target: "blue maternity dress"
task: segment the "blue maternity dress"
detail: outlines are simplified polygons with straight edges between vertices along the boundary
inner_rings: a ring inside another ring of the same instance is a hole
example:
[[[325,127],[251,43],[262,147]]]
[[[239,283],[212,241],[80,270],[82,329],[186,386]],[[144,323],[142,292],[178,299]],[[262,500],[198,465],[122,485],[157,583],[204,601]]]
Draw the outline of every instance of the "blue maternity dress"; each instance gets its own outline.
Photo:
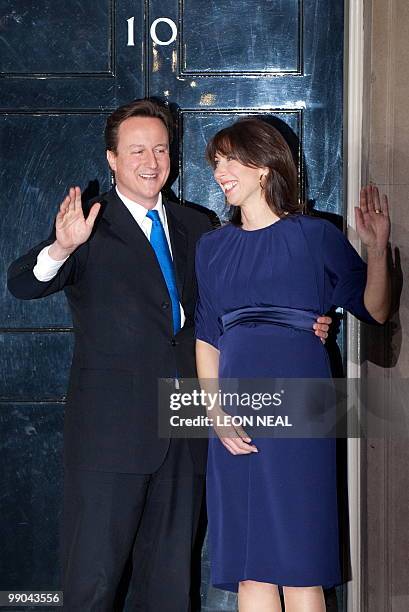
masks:
[[[331,377],[327,351],[313,331],[308,331],[253,318],[242,318],[223,332],[222,317],[234,316],[237,310],[265,311],[272,307],[302,310],[311,314],[311,321],[334,305],[343,307],[360,318],[373,322],[363,303],[367,267],[343,234],[328,221],[308,216],[299,215],[286,217],[265,228],[249,232],[231,224],[203,235],[198,245],[196,259],[199,299],[196,312],[196,337],[218,348],[220,352],[219,378],[326,378]],[[246,579],[291,586],[335,585],[341,582],[338,528],[335,439],[279,439],[265,438],[253,439],[260,452],[233,456],[215,436],[210,438],[207,475],[207,495],[212,582],[215,586],[226,590],[237,591],[239,581]]]

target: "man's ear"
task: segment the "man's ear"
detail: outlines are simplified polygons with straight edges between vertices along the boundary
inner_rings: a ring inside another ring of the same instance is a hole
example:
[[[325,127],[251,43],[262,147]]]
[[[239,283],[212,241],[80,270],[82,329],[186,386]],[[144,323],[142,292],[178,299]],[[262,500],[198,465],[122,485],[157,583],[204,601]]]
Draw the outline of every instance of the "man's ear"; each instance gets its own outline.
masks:
[[[113,151],[109,150],[107,150],[106,153],[107,160],[112,172],[116,173],[116,155]]]

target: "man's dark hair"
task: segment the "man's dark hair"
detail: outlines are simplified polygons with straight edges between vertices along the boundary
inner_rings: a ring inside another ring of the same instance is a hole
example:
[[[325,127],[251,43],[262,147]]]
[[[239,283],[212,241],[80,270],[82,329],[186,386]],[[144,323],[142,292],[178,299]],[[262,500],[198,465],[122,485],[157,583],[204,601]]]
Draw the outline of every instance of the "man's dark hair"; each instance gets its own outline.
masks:
[[[157,118],[161,120],[167,129],[170,143],[172,141],[173,131],[173,122],[171,113],[166,106],[158,101],[146,98],[133,101],[116,109],[107,119],[104,135],[105,139],[106,149],[116,153],[118,142],[118,131],[122,122],[131,117],[144,117]]]

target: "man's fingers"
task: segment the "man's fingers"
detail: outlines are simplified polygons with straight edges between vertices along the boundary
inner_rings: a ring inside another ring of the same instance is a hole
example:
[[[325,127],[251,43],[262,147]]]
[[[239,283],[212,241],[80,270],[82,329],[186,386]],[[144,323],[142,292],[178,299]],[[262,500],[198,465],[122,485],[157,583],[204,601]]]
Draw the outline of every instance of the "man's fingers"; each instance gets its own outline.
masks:
[[[75,208],[75,189],[76,188],[72,187],[69,189],[68,200],[68,210],[74,210]]]
[[[80,187],[76,186],[74,189],[74,208],[76,211],[81,210],[82,210],[81,193],[81,191]]]
[[[101,203],[94,203],[90,210],[90,211],[86,220],[86,224],[90,227],[92,228],[94,224],[96,218],[98,214],[101,207]]]
[[[63,213],[67,212],[69,205],[70,201],[70,197],[67,195],[61,203],[59,208],[59,212],[62,213]]]
[[[318,332],[326,332],[329,330],[329,326],[328,324],[320,323],[315,323],[313,326],[314,329]]]
[[[331,325],[332,321],[331,317],[325,316],[320,316],[319,318],[318,316],[316,323],[314,323],[313,328],[315,331],[315,335],[316,335],[322,339],[326,339],[328,337],[328,333],[330,325]]]
[[[332,318],[328,316],[321,316],[317,318],[317,323],[322,324],[330,325],[332,322]]]

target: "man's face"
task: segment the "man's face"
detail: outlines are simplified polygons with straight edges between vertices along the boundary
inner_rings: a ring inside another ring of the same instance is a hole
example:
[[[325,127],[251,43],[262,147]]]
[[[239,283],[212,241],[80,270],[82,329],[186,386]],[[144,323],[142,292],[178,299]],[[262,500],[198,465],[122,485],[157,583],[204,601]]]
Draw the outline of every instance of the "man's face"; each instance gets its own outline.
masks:
[[[116,153],[112,151],[107,151],[108,162],[115,175],[116,183],[120,192],[127,197],[149,209],[153,208],[157,201],[158,195],[168,178],[170,170],[169,141],[167,129],[160,119],[148,117],[131,117],[122,122],[118,130],[118,143]]]

